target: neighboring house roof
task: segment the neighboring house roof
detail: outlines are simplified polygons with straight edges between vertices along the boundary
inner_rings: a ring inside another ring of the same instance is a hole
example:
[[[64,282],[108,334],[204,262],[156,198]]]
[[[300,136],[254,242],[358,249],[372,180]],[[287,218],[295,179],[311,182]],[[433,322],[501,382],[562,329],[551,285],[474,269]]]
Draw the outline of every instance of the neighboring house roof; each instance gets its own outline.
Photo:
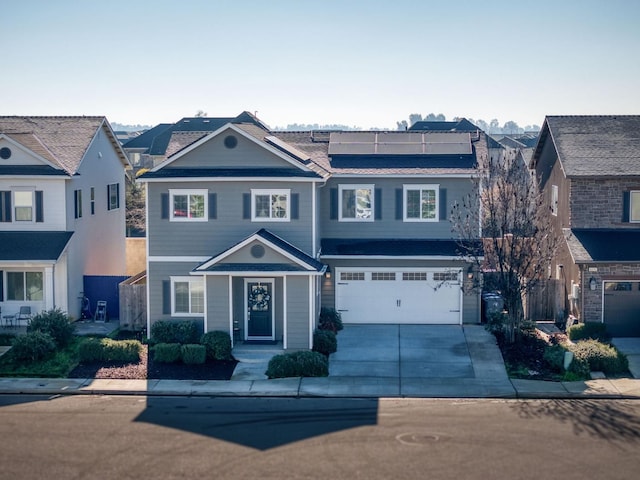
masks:
[[[130,149],[145,149],[145,150],[150,148],[155,138],[165,131],[173,126],[175,124],[166,123],[162,123],[157,125],[151,129],[147,130],[138,136],[127,141],[123,144],[123,148]]]
[[[128,166],[128,160],[106,118],[102,116],[87,117],[83,116],[53,117],[0,116],[0,133],[35,153],[71,175],[77,172],[86,152],[99,129],[104,128],[123,165]]]
[[[321,240],[322,252],[321,257],[334,256],[392,256],[396,257],[409,256],[444,256],[455,257],[460,256],[462,250],[459,242],[455,240],[434,240],[412,239],[364,239],[342,238],[325,238]],[[480,248],[481,243],[477,242],[476,247]]]
[[[7,176],[63,176],[68,178],[68,174],[63,170],[47,165],[0,165],[0,175]]]
[[[312,271],[318,273],[324,272],[326,266],[312,257],[308,255],[280,237],[263,228],[239,242],[233,246],[212,257],[195,268],[192,272],[212,272],[235,271],[296,271],[307,272]],[[270,263],[260,263],[256,262],[248,263],[228,263],[224,261],[227,257],[242,248],[257,240],[281,252],[293,260],[294,264]]]
[[[563,232],[572,257],[576,264],[584,263],[615,262],[640,262],[640,228],[638,229],[564,229]]]
[[[242,178],[251,177],[264,178],[269,177],[296,178],[321,178],[318,174],[312,171],[305,171],[294,168],[266,168],[262,169],[250,168],[239,168],[235,169],[225,168],[162,168],[156,171],[150,171],[143,174],[140,179],[189,178]]]
[[[558,158],[567,177],[586,176],[640,176],[640,115],[608,116],[546,116],[532,160],[532,168],[540,157],[544,146],[549,141],[553,142]]]
[[[73,232],[24,231],[8,231],[4,232],[0,232],[0,261],[56,261],[60,256],[64,250],[73,234]]]
[[[414,131],[418,130],[423,131],[427,130],[432,131],[446,131],[469,132],[478,130],[478,127],[465,118],[463,118],[457,121],[419,121],[413,124],[409,129]]]

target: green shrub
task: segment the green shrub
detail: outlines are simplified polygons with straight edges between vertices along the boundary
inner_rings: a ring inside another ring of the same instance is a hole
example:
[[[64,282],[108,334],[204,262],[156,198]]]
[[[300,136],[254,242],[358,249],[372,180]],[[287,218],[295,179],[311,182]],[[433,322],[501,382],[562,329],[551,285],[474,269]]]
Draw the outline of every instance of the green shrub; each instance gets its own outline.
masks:
[[[326,356],[337,351],[337,341],[336,334],[331,330],[315,330],[313,336],[313,351],[318,352]]]
[[[80,361],[85,363],[106,361],[111,362],[133,363],[139,361],[142,346],[140,342],[136,340],[115,340],[108,338],[87,338],[82,341],[79,347],[78,353]]]
[[[38,331],[49,334],[54,340],[58,347],[63,348],[70,344],[75,328],[67,314],[61,310],[56,308],[35,315],[31,320],[26,332],[33,332]]]
[[[328,376],[328,361],[326,356],[317,352],[307,351],[301,351],[278,355],[274,356],[269,362],[266,374],[270,379],[275,378],[298,377],[319,377]]]
[[[56,349],[56,343],[50,334],[39,331],[33,331],[24,335],[20,335],[14,338],[10,352],[13,358],[19,361],[32,362],[43,360],[53,355]]]
[[[205,363],[207,353],[205,345],[197,344],[186,344],[181,346],[182,362],[188,365],[201,364]]]
[[[208,332],[201,337],[200,343],[206,347],[206,353],[209,358],[222,361],[231,360],[232,356],[231,354],[232,350],[231,339],[229,333],[222,331],[211,331],[213,332]]]
[[[197,343],[199,338],[199,332],[198,325],[192,321],[179,321],[159,320],[154,323],[151,328],[151,338],[156,343],[178,343],[182,344]]]
[[[575,341],[586,339],[593,339],[607,342],[606,341],[610,340],[610,337],[606,330],[605,324],[600,322],[587,322],[581,323],[570,326],[567,331],[570,340]]]
[[[590,378],[591,369],[588,361],[583,358],[577,358],[575,355],[565,375],[569,375],[576,376],[573,378],[580,379],[586,379]]]
[[[12,342],[16,335],[8,333],[0,333],[0,346],[11,346]]]
[[[601,371],[607,374],[617,374],[626,372],[628,369],[628,361],[626,357],[613,346],[605,344],[593,339],[582,340],[574,344],[570,347],[576,358],[587,362],[591,371]]]
[[[339,312],[332,308],[322,307],[319,317],[318,329],[323,330],[327,330],[332,331],[334,334],[343,329],[343,325],[340,312]]]
[[[559,345],[553,345],[544,349],[543,358],[546,364],[554,371],[560,373],[564,372],[564,358],[566,350],[563,346]]]
[[[154,361],[161,363],[175,363],[181,360],[181,347],[179,343],[160,343],[155,345],[153,350],[154,352]]]

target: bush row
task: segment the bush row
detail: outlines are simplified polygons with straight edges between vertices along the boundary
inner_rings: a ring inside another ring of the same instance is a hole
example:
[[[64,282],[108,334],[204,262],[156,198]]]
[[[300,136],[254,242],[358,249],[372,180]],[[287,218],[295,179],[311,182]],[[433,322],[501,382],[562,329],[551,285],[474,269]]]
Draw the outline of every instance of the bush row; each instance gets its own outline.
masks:
[[[26,335],[19,335],[12,339],[11,344],[12,345],[11,354],[16,360],[26,362],[34,362],[44,360],[53,355],[57,348],[63,348],[70,344],[73,337],[74,327],[67,314],[59,309],[52,309],[39,313],[33,317],[28,327]]]
[[[194,322],[190,321],[175,321],[161,320],[155,322],[151,328],[151,339],[153,344],[172,344],[189,345],[200,344],[205,347],[206,357],[215,360],[224,361],[232,359],[231,350],[232,352],[231,337],[227,332],[219,331],[208,332],[200,336],[198,325]]]
[[[186,344],[182,345],[177,343],[159,343],[153,347],[154,360],[160,363],[176,363],[181,361],[186,364],[201,364],[205,363],[207,355],[206,346],[199,344]]]
[[[561,345],[554,345],[546,349],[544,353],[544,360],[553,370],[559,373],[564,373],[564,357],[567,350],[573,352],[573,359],[567,370],[569,372],[579,377],[588,378],[591,371],[601,371],[607,374],[620,374],[628,371],[628,360],[625,355],[620,352],[614,347],[594,339],[586,339],[567,346]]]
[[[609,334],[607,333],[605,324],[598,322],[586,322],[584,323],[578,323],[567,328],[567,333],[570,340],[575,341],[586,339],[594,339],[603,342],[608,342],[611,338]]]
[[[265,373],[270,379],[276,378],[297,377],[324,377],[328,376],[328,360],[326,356],[318,352],[310,351],[298,351],[274,356],[269,362],[267,370]]]
[[[102,362],[100,361],[131,363],[139,361],[142,345],[138,340],[115,340],[107,338],[85,338],[80,344],[78,352],[80,362]]]

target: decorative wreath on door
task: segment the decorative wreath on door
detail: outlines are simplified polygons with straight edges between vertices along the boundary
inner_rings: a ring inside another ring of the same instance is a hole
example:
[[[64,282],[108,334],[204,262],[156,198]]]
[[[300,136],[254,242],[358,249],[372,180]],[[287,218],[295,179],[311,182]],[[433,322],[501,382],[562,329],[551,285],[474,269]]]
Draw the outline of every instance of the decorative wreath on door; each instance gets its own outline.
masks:
[[[248,299],[251,310],[257,311],[261,311],[268,310],[271,297],[267,288],[260,285],[252,287]]]

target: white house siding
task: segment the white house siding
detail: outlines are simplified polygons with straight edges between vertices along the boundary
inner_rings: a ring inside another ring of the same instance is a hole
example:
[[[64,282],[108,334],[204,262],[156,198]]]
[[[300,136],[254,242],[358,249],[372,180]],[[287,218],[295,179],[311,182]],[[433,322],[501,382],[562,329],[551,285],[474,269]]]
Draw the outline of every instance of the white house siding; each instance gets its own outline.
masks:
[[[287,309],[286,315],[287,319],[287,349],[308,349],[312,347],[310,344],[310,323],[309,325],[310,313],[309,308],[313,308],[309,301],[309,277],[303,276],[290,276],[285,278],[286,283]]]
[[[65,210],[66,206],[65,189],[65,179],[59,178],[56,179],[39,177],[28,178],[0,179],[0,191],[13,191],[24,189],[43,192],[43,222],[0,222],[0,231],[13,231],[17,230],[26,231],[64,231],[66,227],[66,223]]]

